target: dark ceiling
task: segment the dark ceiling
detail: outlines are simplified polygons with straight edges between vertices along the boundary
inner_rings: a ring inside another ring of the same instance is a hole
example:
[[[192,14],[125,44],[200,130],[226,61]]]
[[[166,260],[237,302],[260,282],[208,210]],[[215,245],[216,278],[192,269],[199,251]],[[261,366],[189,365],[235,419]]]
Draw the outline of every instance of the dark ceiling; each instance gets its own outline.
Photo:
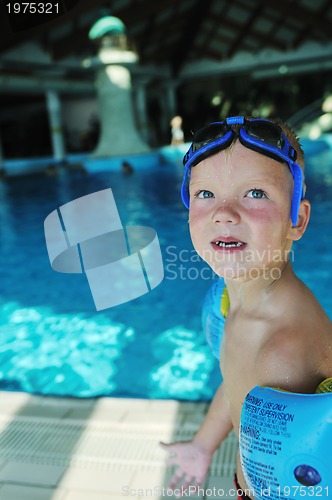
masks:
[[[92,53],[95,49],[88,38],[88,32],[94,22],[103,14],[110,14],[118,17],[126,24],[128,37],[134,43],[139,55],[141,64],[167,65],[173,75],[178,76],[186,63],[204,59],[221,62],[230,59],[239,51],[255,53],[267,48],[282,52],[293,51],[306,42],[322,44],[326,44],[332,41],[332,0],[123,0],[57,0],[65,13],[52,20],[28,29],[30,20],[38,21],[36,17],[21,16],[21,25],[13,15],[10,20],[5,10],[7,2],[2,2],[0,16],[0,64],[4,53],[27,41],[37,41],[51,57],[52,64],[61,64],[71,56],[84,57]]]

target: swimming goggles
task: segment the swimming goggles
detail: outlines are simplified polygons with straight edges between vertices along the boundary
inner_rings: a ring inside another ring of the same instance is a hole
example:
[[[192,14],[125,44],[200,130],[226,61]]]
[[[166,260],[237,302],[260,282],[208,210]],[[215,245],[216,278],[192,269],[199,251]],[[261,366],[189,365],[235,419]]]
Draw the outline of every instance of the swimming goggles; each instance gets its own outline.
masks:
[[[192,144],[184,157],[183,162],[185,168],[181,192],[182,199],[185,206],[189,209],[189,187],[191,168],[203,160],[219,151],[226,149],[233,141],[235,137],[238,137],[241,144],[250,149],[281,162],[286,162],[291,172],[294,182],[294,187],[291,208],[291,217],[292,225],[296,226],[298,218],[300,203],[304,196],[303,181],[303,173],[301,168],[296,162],[297,156],[297,152],[279,126],[267,120],[259,118],[247,119],[242,116],[237,116],[233,117],[228,117],[225,121],[212,123],[206,127],[198,130],[194,135]],[[240,125],[238,131],[232,128],[233,125]]]

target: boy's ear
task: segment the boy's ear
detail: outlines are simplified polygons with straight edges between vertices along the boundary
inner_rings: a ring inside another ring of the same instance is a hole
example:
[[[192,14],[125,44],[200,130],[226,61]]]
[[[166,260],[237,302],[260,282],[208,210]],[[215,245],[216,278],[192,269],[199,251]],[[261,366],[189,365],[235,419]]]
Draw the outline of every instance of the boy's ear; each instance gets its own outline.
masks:
[[[300,204],[298,220],[296,226],[292,226],[289,230],[289,238],[294,241],[299,240],[303,235],[307,227],[310,218],[311,208],[310,202],[304,198]]]

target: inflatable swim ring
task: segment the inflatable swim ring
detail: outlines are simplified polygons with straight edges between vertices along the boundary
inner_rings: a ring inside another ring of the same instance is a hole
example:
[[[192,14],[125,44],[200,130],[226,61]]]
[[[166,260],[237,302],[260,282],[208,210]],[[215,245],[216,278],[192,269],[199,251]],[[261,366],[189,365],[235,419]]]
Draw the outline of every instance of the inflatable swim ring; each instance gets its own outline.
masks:
[[[210,288],[208,290],[203,304],[202,315],[202,325],[206,335],[207,341],[214,356],[219,360],[220,347],[225,321],[228,313],[229,305],[229,299],[225,281],[221,278],[217,278]]]
[[[256,500],[293,500],[304,497],[332,498],[332,473],[330,451],[332,440],[332,392],[320,392],[332,387],[332,379],[327,379],[316,389],[320,393],[312,394],[291,393],[275,389],[257,386],[250,391],[245,399],[241,414],[239,444],[241,462],[244,475],[247,485],[254,494]]]

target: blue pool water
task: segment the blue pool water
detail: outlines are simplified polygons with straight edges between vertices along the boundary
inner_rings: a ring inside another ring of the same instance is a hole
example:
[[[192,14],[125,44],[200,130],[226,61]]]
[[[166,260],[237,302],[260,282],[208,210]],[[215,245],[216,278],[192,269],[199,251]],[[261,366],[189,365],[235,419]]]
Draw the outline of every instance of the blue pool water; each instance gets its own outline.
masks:
[[[11,179],[0,184],[0,275],[0,389],[24,391],[33,393],[84,397],[97,396],[110,396],[156,398],[174,398],[186,400],[209,400],[220,382],[219,369],[207,346],[201,326],[201,308],[204,297],[214,278],[208,267],[196,257],[190,241],[187,222],[188,215],[180,199],[181,168],[176,165],[161,165],[154,171],[136,171],[134,175],[126,177],[117,172],[102,172],[85,176],[78,173],[64,173],[55,178],[39,175]],[[79,197],[106,188],[112,188],[123,225],[147,225],[157,230],[162,251],[165,273],[164,281],[149,293],[131,302],[97,312],[85,276],[57,273],[50,267],[44,238],[43,225],[45,217],[59,206]],[[296,245],[294,266],[299,275],[312,289],[332,319],[331,273],[332,265],[332,182],[329,168],[322,177],[320,164],[313,162],[308,181],[310,187],[309,196],[313,207],[311,223],[303,239]]]

